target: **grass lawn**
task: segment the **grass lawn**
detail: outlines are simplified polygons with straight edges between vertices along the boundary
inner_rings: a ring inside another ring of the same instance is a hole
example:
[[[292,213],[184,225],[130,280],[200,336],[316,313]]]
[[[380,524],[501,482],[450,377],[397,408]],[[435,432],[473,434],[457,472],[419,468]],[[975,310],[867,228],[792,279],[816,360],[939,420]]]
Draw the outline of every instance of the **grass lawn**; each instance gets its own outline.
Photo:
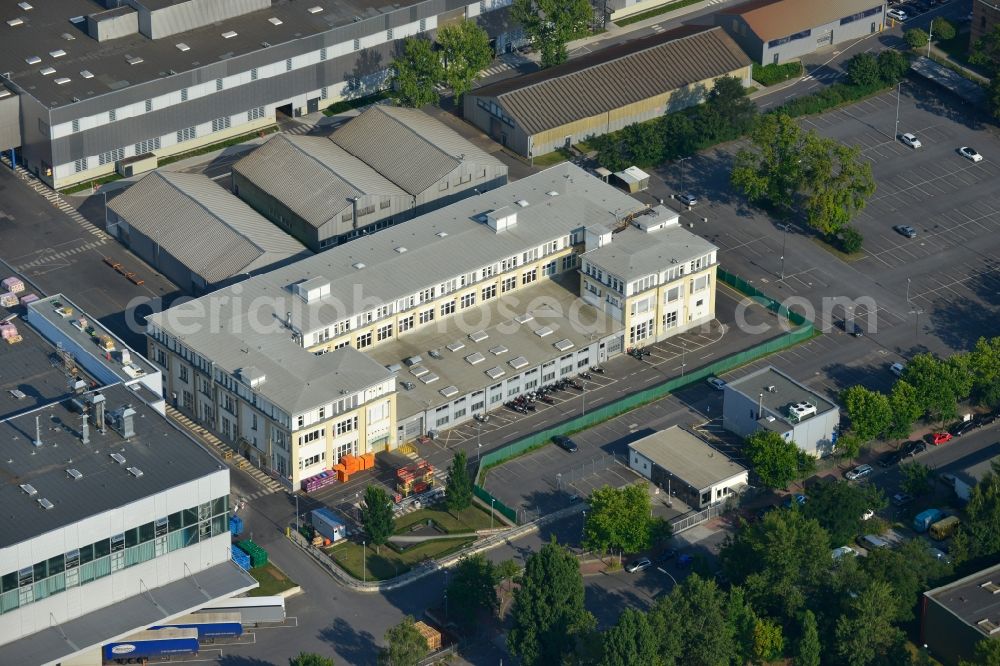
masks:
[[[568,156],[563,150],[558,150],[533,158],[532,162],[534,166],[544,168],[550,167],[568,160]]]
[[[409,527],[418,524],[425,524],[427,520],[431,520],[441,529],[450,534],[470,533],[480,529],[488,529],[490,525],[490,514],[475,504],[467,508],[454,513],[449,512],[442,503],[431,507],[422,509],[402,516],[396,520],[396,534],[405,535]]]
[[[678,0],[660,7],[618,20],[614,20],[615,25],[620,26],[625,26],[678,9],[700,2],[702,0]]]
[[[269,562],[267,565],[250,570],[250,574],[260,583],[259,587],[249,592],[249,596],[273,596],[283,591],[296,586],[297,584],[286,576],[284,573],[273,564]]]
[[[475,536],[465,536],[452,539],[435,539],[414,545],[400,554],[387,545],[381,547],[381,554],[372,546],[365,547],[366,554],[363,558],[361,545],[349,540],[325,549],[334,561],[358,580],[385,580],[404,573],[425,559],[434,559],[459,550],[475,541]]]

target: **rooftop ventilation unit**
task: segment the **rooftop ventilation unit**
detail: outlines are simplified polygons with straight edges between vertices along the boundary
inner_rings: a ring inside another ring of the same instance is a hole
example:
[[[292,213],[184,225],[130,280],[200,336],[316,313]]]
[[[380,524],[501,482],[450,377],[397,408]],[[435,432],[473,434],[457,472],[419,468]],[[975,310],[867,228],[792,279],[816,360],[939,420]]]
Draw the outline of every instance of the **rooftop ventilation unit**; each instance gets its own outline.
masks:
[[[137,56],[125,55],[125,59],[128,64],[133,66],[144,62],[144,58]]]
[[[412,390],[415,388],[415,384],[413,382],[405,381],[400,382],[400,383],[403,389],[408,390],[406,391]]]
[[[574,343],[568,339],[563,339],[554,343],[554,347],[558,350],[562,352],[566,351],[574,347]]]
[[[18,5],[22,10],[27,11],[28,11],[34,8],[33,7],[30,3],[22,1],[18,3]]]
[[[25,22],[20,18],[14,18],[16,19],[11,19],[7,21],[7,23],[10,27],[14,27],[22,25]]]
[[[40,72],[43,76],[47,76],[55,73],[56,71],[54,68],[50,67],[45,67],[39,70]]]
[[[125,457],[118,453],[113,453],[109,455],[114,461],[120,465],[124,465],[126,461]]]
[[[183,43],[178,43],[174,46],[180,51],[185,52],[190,50],[190,48],[187,44],[182,42]]]
[[[27,58],[26,57],[25,62],[30,65],[34,65],[37,64],[41,62],[41,58],[38,56],[31,56]]]
[[[283,25],[283,21],[275,17],[273,17],[268,19],[268,22],[275,26]]]
[[[404,359],[404,363],[408,366],[415,366],[422,362],[422,357],[418,355],[415,355]]]
[[[516,201],[516,205],[522,208],[526,208],[530,205],[528,201],[524,199],[521,199]]]
[[[442,359],[443,357],[440,352],[440,351],[436,349],[433,349],[428,352],[431,357],[435,359]]]
[[[49,54],[52,58],[58,58],[66,55],[66,51],[62,49],[55,49],[57,50],[50,51]]]
[[[450,351],[455,352],[459,351],[465,348],[464,342],[460,341],[455,341],[455,342],[448,344],[447,347]]]
[[[81,472],[74,468],[70,468],[66,470],[69,477],[75,480],[80,480],[83,476]]]
[[[362,262],[357,262],[353,264],[353,268],[359,270],[363,269],[367,266]]]
[[[227,31],[221,34],[221,35],[223,39],[230,39],[235,37],[239,34],[238,33],[234,31]]]
[[[330,295],[330,281],[322,277],[315,277],[303,282],[298,283],[293,286],[295,293],[308,303],[313,302]]]
[[[390,364],[385,366],[390,373],[397,374],[402,370],[401,364]]]
[[[49,500],[45,498],[39,498],[38,503],[42,508],[46,510],[50,510],[54,508],[54,504]]]
[[[70,78],[64,77],[60,77],[53,80],[58,85],[64,85],[70,82],[71,80]]]
[[[142,478],[143,474],[142,470],[137,467],[132,466],[127,468],[128,472],[135,478]]]
[[[806,402],[799,402],[788,407],[788,415],[790,420],[797,423],[811,416],[816,415],[817,411],[816,405]]]
[[[778,391],[777,390],[776,386],[772,385],[768,385],[766,388],[767,392],[771,393],[775,393]]]
[[[398,253],[401,254],[407,252],[407,248],[403,246],[399,246],[393,249]]]
[[[517,215],[515,211],[508,207],[503,207],[486,214],[486,222],[490,228],[497,232],[501,232],[509,228],[516,226],[517,220]]]
[[[20,485],[21,490],[29,496],[34,496],[37,494],[37,490],[30,484],[26,483]]]
[[[448,235],[449,234],[445,231],[441,231],[436,234],[436,235],[441,238],[447,237]]]
[[[559,196],[559,192],[555,191],[556,190],[551,190],[546,193],[547,195],[552,197]]]
[[[93,73],[92,73],[88,70],[81,70],[80,72],[80,76],[85,79],[90,79],[94,77]]]
[[[469,338],[473,341],[478,343],[488,338],[488,334],[484,331],[480,330],[469,334]]]
[[[86,20],[84,16],[76,16],[70,18],[69,21],[74,24],[78,24],[83,22]]]
[[[320,6],[312,6],[314,7],[310,7],[307,11],[311,14],[317,14],[322,12],[323,8]]]

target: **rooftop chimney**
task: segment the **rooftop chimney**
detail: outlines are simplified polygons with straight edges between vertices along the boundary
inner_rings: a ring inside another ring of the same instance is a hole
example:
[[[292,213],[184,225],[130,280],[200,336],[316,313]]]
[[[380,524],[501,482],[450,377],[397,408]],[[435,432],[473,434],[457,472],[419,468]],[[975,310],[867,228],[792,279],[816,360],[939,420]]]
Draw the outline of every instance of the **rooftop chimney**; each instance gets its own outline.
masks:
[[[129,439],[135,435],[133,420],[136,412],[130,405],[126,405],[121,412],[121,426],[122,430],[121,434],[124,439]]]
[[[40,421],[39,416],[36,416],[36,437],[33,443],[36,447],[42,446],[41,436]]]
[[[105,398],[102,393],[97,392],[91,396],[91,400],[94,410],[95,425],[102,434],[106,432],[105,411]]]
[[[82,432],[81,440],[84,445],[89,444],[89,431],[88,414],[84,413],[82,417],[81,433]]]

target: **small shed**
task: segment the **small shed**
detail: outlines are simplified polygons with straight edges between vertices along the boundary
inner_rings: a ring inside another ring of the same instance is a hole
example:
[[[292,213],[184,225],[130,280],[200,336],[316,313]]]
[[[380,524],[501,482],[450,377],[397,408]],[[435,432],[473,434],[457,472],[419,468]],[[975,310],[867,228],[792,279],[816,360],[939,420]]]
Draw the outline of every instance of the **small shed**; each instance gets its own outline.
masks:
[[[329,509],[323,508],[312,510],[311,516],[312,524],[317,533],[335,542],[347,536],[347,528],[345,524],[332,513]]]
[[[594,172],[600,179],[606,183],[608,182],[610,177],[613,175],[611,171],[605,167],[601,166],[596,168]]]
[[[615,173],[614,176],[624,187],[630,193],[634,193],[648,189],[650,175],[635,166],[630,166],[624,170]]]

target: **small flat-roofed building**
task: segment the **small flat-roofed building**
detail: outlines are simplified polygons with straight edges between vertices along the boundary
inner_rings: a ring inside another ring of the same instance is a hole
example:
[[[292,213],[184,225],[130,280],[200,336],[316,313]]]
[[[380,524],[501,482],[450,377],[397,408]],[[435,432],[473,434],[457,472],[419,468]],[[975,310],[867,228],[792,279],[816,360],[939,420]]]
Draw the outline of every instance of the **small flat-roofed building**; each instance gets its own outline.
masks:
[[[741,493],[748,485],[748,470],[736,463],[695,435],[677,426],[673,426],[664,430],[658,431],[629,444],[629,464],[631,468],[671,495],[679,498],[694,509],[702,509]]]
[[[995,641],[1000,640],[1000,565],[996,565],[924,593],[922,607],[921,630],[921,642],[925,644],[934,658],[947,666],[956,666],[962,660],[974,660],[976,644],[988,640]]]
[[[250,205],[316,252],[414,217],[473,194],[506,184],[508,167],[421,110],[374,105],[326,137],[275,136],[233,166],[233,190]]]
[[[273,225],[238,198],[204,175],[161,171],[156,171],[147,175],[109,202],[107,209],[107,229],[132,251],[187,292],[200,293],[222,285],[234,278],[280,266],[308,255],[308,250],[295,239]]]
[[[724,390],[723,426],[728,430],[744,437],[760,430],[771,430],[796,443],[800,449],[816,457],[828,455],[834,451],[840,415],[838,406],[770,365],[725,384]]]
[[[575,58],[563,64],[472,90],[464,96],[464,117],[499,143],[526,157],[536,157],[595,136],[602,135],[700,103],[713,86],[715,79],[725,76],[737,77],[745,86],[751,85],[751,62],[736,43],[720,28],[700,26],[683,26],[672,30],[636,39]]]
[[[882,31],[885,20],[885,3],[880,0],[834,0],[823,2],[812,0],[752,0],[739,4],[722,8],[715,15],[716,25],[722,27],[746,52],[754,61],[763,65],[780,64],[846,41],[853,40]]]
[[[989,474],[994,472],[995,467],[1000,464],[1000,457],[996,456],[995,451],[991,457],[977,461],[953,472],[954,482],[954,490],[959,499],[965,502],[969,501],[972,492],[976,485]]]
[[[158,413],[134,389],[118,384],[86,392],[1,421],[0,500],[5,509],[0,517],[0,646],[5,664],[101,664],[101,645],[197,610],[210,601],[239,594],[257,586],[256,581],[231,561],[229,529],[229,470],[190,437]]]

